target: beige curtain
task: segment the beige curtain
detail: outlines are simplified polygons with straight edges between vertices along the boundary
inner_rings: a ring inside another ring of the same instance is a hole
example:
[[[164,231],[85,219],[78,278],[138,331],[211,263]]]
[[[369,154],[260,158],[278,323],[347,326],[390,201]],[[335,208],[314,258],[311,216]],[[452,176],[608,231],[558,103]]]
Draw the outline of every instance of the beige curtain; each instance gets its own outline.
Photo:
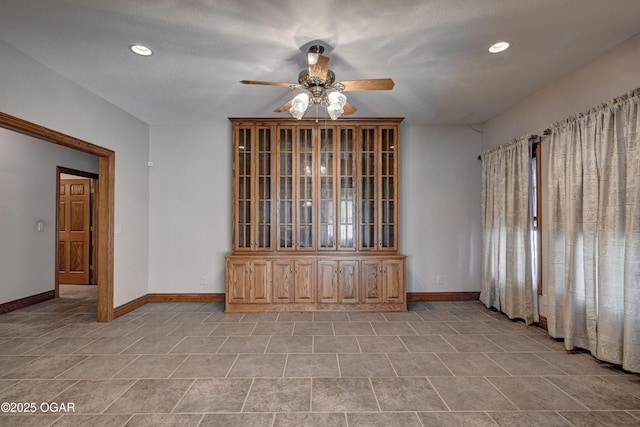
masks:
[[[639,96],[640,91],[636,91],[586,113],[556,124],[551,129],[550,144],[548,225],[549,229],[548,274],[545,282],[549,333],[555,337],[564,338],[567,350],[577,347],[587,349],[599,359],[621,365],[629,371],[640,372],[640,120]]]
[[[503,312],[510,318],[523,318],[528,325],[538,321],[537,296],[537,289],[534,285],[532,262],[532,231],[530,201],[531,184],[530,177],[530,165],[531,159],[530,136],[527,135],[508,144],[482,154],[482,232],[483,242],[482,265],[482,283],[480,299],[486,306],[495,308]]]

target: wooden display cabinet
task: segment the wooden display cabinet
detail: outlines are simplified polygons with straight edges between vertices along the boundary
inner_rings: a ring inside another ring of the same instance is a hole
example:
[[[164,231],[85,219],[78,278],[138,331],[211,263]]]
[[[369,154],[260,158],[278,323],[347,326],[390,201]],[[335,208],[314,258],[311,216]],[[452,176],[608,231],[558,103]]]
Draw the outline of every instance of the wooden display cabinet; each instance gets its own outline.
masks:
[[[399,125],[402,119],[342,119],[338,122],[285,119],[230,119],[233,125],[232,254],[226,257],[226,310],[232,312],[261,311],[340,310],[406,311],[405,256],[399,254]]]

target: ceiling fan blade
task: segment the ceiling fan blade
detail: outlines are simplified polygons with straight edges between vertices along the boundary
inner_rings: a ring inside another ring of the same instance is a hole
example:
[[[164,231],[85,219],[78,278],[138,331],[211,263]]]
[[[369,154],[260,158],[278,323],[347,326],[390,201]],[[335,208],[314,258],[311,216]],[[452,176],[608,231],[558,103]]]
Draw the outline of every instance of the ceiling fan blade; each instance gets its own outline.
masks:
[[[348,102],[347,101],[343,107],[343,115],[349,115],[355,113],[357,110],[358,109]]]
[[[259,81],[247,80],[241,80],[240,83],[245,84],[262,85],[283,87],[296,88],[300,86],[297,84],[292,83],[270,82]]]
[[[345,86],[344,91],[353,91],[376,90],[390,90],[394,87],[394,83],[392,79],[388,78],[384,78],[380,79],[371,79],[359,80],[343,81],[339,83]]]
[[[318,55],[318,59],[316,63],[309,65],[309,76],[313,78],[315,77],[323,80],[326,79],[328,70],[329,62],[329,58],[323,55]]]
[[[287,111],[291,108],[293,100],[289,100],[284,104],[274,110],[274,112],[283,112]]]

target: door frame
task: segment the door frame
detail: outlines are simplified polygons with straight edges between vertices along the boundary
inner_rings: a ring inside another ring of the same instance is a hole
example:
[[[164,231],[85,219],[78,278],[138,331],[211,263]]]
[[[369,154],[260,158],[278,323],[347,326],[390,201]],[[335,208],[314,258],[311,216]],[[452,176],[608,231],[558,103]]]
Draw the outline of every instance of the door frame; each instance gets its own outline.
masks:
[[[98,231],[97,223],[96,219],[98,214],[96,199],[98,195],[99,174],[58,166],[56,168],[56,206],[60,207],[60,192],[61,174],[68,174],[82,178],[87,178],[93,181],[90,185],[90,189],[95,189],[94,193],[89,195],[90,209],[89,260],[89,284],[94,285],[97,283],[96,278],[98,266],[97,261],[97,252],[96,235]],[[56,211],[56,228],[55,255],[56,271],[60,271],[59,259],[60,231],[60,226],[59,207]],[[59,272],[55,278],[55,298],[59,297]]]
[[[98,283],[98,303],[97,318],[98,322],[111,322],[114,318],[114,273],[114,230],[115,170],[115,155],[114,151],[13,116],[0,111],[0,127],[1,127],[34,137],[43,141],[97,156],[99,160],[99,181],[97,187],[96,207],[98,211],[96,226],[97,254],[96,261],[99,266],[97,277]],[[57,282],[57,260],[54,264],[56,269],[55,276]],[[60,191],[58,185],[56,192]],[[55,207],[57,213],[59,208]]]

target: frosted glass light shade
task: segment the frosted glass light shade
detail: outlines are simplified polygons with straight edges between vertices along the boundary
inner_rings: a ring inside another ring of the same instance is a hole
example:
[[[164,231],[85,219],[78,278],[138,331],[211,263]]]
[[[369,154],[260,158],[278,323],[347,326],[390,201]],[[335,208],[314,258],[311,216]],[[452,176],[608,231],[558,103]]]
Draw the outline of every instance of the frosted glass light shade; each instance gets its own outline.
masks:
[[[328,94],[328,98],[330,105],[335,105],[341,108],[346,104],[347,99],[345,95],[339,92],[332,92]]]
[[[309,95],[305,92],[304,92],[295,96],[293,99],[291,108],[295,110],[304,114],[304,113],[308,107],[309,103]]]

